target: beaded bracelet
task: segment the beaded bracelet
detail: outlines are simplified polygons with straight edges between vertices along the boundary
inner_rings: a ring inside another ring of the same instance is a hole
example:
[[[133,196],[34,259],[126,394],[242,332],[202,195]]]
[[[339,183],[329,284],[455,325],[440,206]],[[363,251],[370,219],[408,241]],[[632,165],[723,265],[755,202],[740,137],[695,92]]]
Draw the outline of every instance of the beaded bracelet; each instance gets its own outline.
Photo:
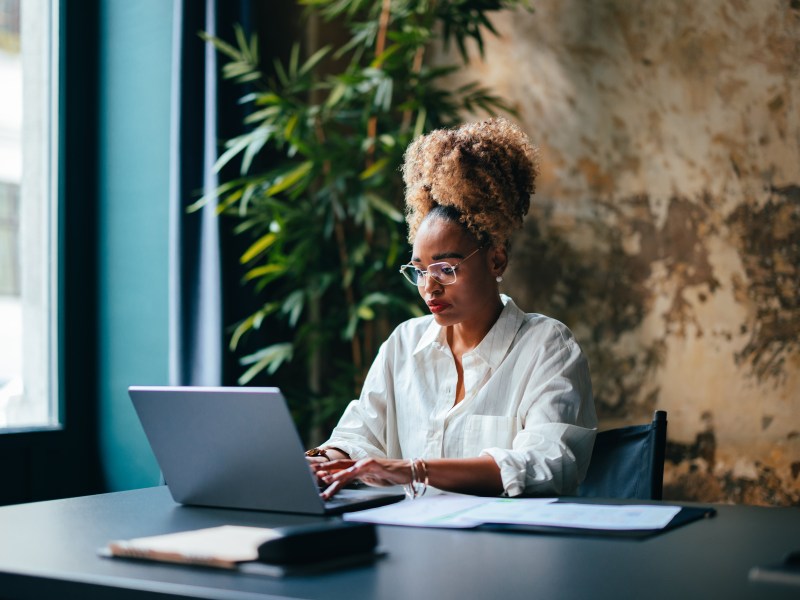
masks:
[[[322,457],[329,461],[334,460],[326,453],[330,450],[334,450],[339,452],[345,456],[349,456],[348,454],[339,448],[331,446],[327,446],[325,447],[318,447],[310,449],[305,452],[305,456],[310,457]]]
[[[327,448],[321,447],[317,447],[308,450],[305,452],[305,456],[310,457],[322,457],[327,460],[331,460],[327,453]]]

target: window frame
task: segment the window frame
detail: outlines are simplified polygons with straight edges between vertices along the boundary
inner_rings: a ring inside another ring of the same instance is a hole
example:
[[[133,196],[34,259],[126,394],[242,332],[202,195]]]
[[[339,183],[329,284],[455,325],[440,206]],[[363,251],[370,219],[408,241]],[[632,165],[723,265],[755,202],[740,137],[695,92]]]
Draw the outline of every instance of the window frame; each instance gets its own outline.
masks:
[[[51,317],[53,324],[51,363],[52,374],[51,399],[58,411],[57,425],[0,429],[0,464],[4,465],[3,484],[0,488],[0,505],[88,494],[102,491],[97,445],[96,321],[96,228],[97,69],[98,0],[89,0],[80,4],[54,0],[56,13],[52,23],[56,27],[57,59],[53,65],[56,90],[55,125],[51,141],[56,149],[56,174],[50,192],[56,216],[51,225],[55,230],[54,250],[55,258],[51,279]]]

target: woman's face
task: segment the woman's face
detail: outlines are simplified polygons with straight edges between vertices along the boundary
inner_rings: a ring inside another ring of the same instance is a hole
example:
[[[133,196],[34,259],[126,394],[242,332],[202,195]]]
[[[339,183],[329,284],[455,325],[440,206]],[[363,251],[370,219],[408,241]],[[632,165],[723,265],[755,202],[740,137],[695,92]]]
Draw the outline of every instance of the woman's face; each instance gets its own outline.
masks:
[[[430,264],[444,262],[456,265],[466,258],[456,269],[456,283],[444,286],[431,277],[426,275],[423,286],[418,287],[419,292],[437,322],[443,326],[456,325],[474,320],[483,321],[497,313],[498,293],[495,277],[505,268],[505,253],[493,248],[484,248],[470,256],[480,245],[460,224],[437,217],[433,217],[421,223],[413,244],[412,264],[422,270],[427,270]],[[502,264],[497,263],[498,254],[502,254]]]

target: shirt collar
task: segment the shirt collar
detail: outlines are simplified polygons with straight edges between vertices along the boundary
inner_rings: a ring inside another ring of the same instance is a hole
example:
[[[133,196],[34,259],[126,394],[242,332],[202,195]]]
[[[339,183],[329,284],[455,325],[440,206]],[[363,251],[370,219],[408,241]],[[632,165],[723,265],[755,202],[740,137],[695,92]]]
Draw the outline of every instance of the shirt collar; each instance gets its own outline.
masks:
[[[499,367],[524,319],[525,313],[519,309],[510,297],[501,293],[500,297],[504,307],[498,319],[484,338],[472,352],[494,369]],[[421,337],[413,352],[415,355],[429,347],[440,348],[446,346],[445,329],[432,320],[430,324]]]
[[[439,347],[446,342],[444,339],[444,328],[438,325],[435,320],[431,316],[431,322],[419,340],[413,352],[415,355],[430,347]]]
[[[525,318],[525,313],[519,309],[510,297],[501,295],[504,307],[498,319],[484,338],[472,352],[479,357],[493,369],[497,369],[501,364]]]

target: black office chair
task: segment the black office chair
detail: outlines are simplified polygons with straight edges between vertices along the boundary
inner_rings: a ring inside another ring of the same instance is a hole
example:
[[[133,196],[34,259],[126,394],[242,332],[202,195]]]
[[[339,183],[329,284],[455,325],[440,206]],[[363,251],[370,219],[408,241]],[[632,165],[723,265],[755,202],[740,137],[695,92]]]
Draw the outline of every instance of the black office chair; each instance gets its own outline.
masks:
[[[623,427],[598,433],[586,477],[579,487],[577,496],[586,497],[618,498],[629,499],[662,499],[667,423],[667,415],[666,411],[656,410],[651,424]]]

